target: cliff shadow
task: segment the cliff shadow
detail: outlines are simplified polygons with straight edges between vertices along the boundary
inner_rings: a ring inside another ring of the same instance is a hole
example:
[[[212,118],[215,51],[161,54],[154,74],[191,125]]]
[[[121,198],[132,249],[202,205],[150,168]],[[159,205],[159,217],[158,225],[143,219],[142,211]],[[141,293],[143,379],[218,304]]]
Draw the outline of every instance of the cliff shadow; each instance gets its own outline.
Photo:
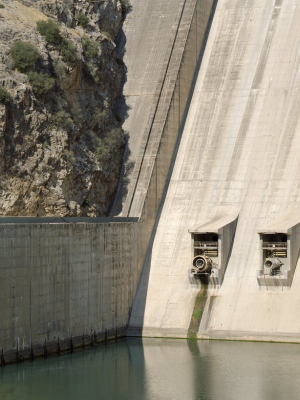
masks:
[[[122,210],[122,205],[128,193],[129,177],[134,167],[134,163],[130,161],[131,151],[129,147],[129,132],[125,132],[126,144],[124,150],[122,163],[119,174],[119,178],[116,191],[109,208],[107,215],[112,216],[118,216]],[[119,99],[117,103],[115,111],[122,126],[129,116],[129,110],[132,108],[127,104],[124,92],[124,87],[127,81],[127,67],[123,60],[126,53],[126,47],[127,39],[122,25],[115,40],[116,48],[116,59],[119,65],[123,68],[124,72]],[[129,12],[132,10],[132,6],[130,6]]]

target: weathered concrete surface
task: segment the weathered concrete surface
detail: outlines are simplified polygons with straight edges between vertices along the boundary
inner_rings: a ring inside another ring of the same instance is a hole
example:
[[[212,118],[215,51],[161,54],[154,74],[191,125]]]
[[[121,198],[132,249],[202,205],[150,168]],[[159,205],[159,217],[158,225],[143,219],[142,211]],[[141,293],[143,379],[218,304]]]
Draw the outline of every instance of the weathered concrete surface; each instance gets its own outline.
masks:
[[[200,327],[199,337],[237,338],[272,340],[300,341],[300,294],[298,288],[300,281],[299,260],[290,291],[260,290],[256,278],[256,271],[259,267],[259,236],[256,229],[278,218],[285,211],[299,212],[300,125],[299,121],[300,105],[298,97],[300,78],[299,62],[300,20],[300,5],[295,0],[245,0],[219,0],[172,176],[153,240],[153,245],[147,259],[130,321],[131,330],[143,329],[143,335],[184,336],[188,328],[198,288],[189,285],[187,272],[191,262],[189,228],[214,216],[240,212],[232,253],[221,289],[211,292]]]
[[[138,262],[137,239],[137,223],[132,222],[104,223],[82,223],[18,223],[0,224],[0,264],[1,268],[0,295],[1,322],[0,329],[0,348],[5,350],[22,349],[43,345],[45,341],[57,343],[58,338],[62,341],[67,338],[103,332],[107,329],[123,328],[127,325],[128,317],[139,279],[137,268]]]
[[[120,105],[119,112],[125,120],[123,127],[129,134],[128,148],[124,155],[125,162],[116,198],[109,215],[119,215],[128,216],[123,210],[130,184],[134,186],[132,179],[132,172],[137,160],[143,154],[149,133],[149,127],[157,106],[159,95],[168,64],[185,0],[131,0],[132,10],[128,15],[123,25],[123,31],[119,33],[118,56],[123,58],[127,71],[126,80],[123,90],[124,102]]]
[[[133,9],[124,25],[124,35],[120,37],[119,52],[125,43],[125,50],[124,61],[127,68],[127,81],[124,87],[124,95],[125,101],[121,108],[121,114],[129,114],[123,126],[129,135],[129,142],[119,187],[110,215],[135,216],[141,216],[145,211],[145,204],[147,196],[152,196],[154,204],[154,216],[156,214],[162,195],[174,150],[182,122],[185,116],[185,112],[199,57],[206,36],[206,29],[214,1],[210,0],[154,1],[145,0],[133,3]],[[155,179],[156,185],[152,186]]]

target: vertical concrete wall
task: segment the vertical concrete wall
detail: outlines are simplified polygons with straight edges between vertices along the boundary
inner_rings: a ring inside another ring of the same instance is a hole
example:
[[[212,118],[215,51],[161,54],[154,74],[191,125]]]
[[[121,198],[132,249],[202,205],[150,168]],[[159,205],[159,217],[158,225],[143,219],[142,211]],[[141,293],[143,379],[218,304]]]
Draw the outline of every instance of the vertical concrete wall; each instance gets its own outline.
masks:
[[[131,222],[123,223],[58,223],[0,224],[0,296],[1,302],[0,349],[9,350],[18,348],[19,351],[32,346],[42,345],[45,341],[52,342],[78,336],[88,335],[126,326],[133,299],[139,279],[136,266],[138,264],[137,253],[138,236],[137,232],[138,224]]]

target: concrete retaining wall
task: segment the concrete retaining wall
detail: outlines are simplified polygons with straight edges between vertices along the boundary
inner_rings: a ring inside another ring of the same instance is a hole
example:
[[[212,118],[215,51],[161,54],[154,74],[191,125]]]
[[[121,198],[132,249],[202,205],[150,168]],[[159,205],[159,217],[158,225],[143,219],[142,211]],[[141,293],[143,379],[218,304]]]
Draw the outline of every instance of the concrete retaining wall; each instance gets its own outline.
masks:
[[[138,224],[133,222],[124,223],[40,223],[0,224],[0,261],[1,269],[0,292],[1,305],[0,348],[6,350],[35,348],[49,342],[55,343],[59,340],[113,330],[126,326],[132,302],[139,279],[136,266],[138,262],[137,243],[137,234]]]

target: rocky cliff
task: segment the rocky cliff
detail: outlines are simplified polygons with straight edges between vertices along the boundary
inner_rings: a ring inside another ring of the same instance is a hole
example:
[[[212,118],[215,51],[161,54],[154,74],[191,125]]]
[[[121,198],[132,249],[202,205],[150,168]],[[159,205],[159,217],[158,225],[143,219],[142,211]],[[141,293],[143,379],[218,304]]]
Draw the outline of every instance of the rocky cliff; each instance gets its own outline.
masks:
[[[125,140],[118,116],[114,112],[124,74],[124,67],[121,60],[116,59],[114,41],[124,17],[124,3],[116,0],[72,0],[22,1],[0,0],[0,215],[61,216],[102,216],[106,214],[117,184]]]

